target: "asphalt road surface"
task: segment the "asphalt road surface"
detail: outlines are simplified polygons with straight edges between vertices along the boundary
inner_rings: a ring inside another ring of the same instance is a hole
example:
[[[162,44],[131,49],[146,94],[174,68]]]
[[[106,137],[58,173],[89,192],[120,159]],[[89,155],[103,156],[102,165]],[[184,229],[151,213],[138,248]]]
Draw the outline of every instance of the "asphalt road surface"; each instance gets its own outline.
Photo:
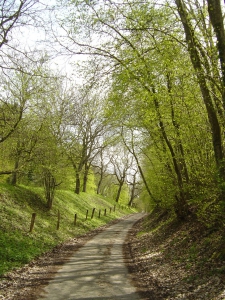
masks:
[[[52,281],[45,288],[39,297],[40,300],[71,300],[75,299],[84,300],[139,300],[141,299],[132,285],[123,257],[123,243],[129,229],[134,225],[136,221],[143,217],[143,213],[130,215],[130,216],[109,227],[89,241],[79,250],[69,260],[58,272]]]

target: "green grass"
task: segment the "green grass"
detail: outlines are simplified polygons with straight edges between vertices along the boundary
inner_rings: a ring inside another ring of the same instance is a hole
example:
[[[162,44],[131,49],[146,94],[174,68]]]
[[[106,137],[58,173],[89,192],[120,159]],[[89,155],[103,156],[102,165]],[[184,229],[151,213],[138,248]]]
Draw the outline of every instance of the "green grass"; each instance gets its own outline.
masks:
[[[46,207],[43,190],[40,188],[21,186],[13,186],[5,184],[0,184],[0,276],[14,268],[27,263],[36,257],[51,249],[58,244],[69,239],[83,234],[93,229],[101,226],[112,220],[136,211],[127,208],[121,209],[117,205],[115,213],[113,209],[115,201],[100,196],[84,193],[77,195],[72,191],[62,190],[57,190],[52,208],[49,212]],[[29,233],[31,217],[35,211],[36,217],[33,232]],[[58,210],[60,213],[60,225],[59,230],[57,230]],[[95,214],[93,219],[91,219],[92,208],[96,209]],[[77,214],[77,222],[75,227],[74,223],[74,215]],[[103,210],[107,208],[107,215],[103,216]],[[88,218],[89,219],[85,220],[87,209],[89,211]],[[101,209],[101,218],[98,218],[99,209]],[[113,208],[110,215],[110,207]]]

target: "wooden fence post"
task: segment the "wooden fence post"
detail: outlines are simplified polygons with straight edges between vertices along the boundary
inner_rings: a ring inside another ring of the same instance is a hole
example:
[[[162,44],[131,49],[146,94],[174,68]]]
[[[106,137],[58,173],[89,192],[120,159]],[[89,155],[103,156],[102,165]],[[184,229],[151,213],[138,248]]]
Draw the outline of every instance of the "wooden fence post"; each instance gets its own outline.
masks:
[[[95,208],[93,208],[92,212],[91,219],[93,219],[95,210]]]
[[[58,209],[58,217],[57,226],[57,230],[59,230],[60,222],[60,211]]]
[[[75,214],[74,217],[74,225],[76,225],[77,219],[77,214]]]
[[[30,227],[30,232],[32,232],[34,226],[36,215],[36,213],[32,213],[32,215]]]
[[[86,221],[88,217],[88,209],[86,212]]]

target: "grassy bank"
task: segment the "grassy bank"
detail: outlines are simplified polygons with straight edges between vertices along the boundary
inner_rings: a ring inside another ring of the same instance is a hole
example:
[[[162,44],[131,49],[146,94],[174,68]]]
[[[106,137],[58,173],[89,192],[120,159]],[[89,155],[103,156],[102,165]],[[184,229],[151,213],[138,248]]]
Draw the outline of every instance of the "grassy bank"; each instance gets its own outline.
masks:
[[[77,196],[73,191],[59,190],[56,193],[52,210],[47,210],[42,189],[23,186],[13,186],[5,184],[0,184],[0,276],[12,269],[27,263],[34,258],[51,249],[58,244],[73,237],[81,235],[93,229],[101,226],[112,220],[135,211],[124,206],[117,205],[114,212],[115,201],[104,198],[100,196],[83,193]],[[36,217],[34,227],[32,233],[30,232],[30,225],[32,213],[36,213]],[[60,211],[60,221],[59,228],[57,231],[58,213]],[[95,214],[91,220],[92,209],[95,208]],[[77,221],[75,226],[74,222],[74,217],[77,213]],[[88,219],[85,218],[88,209]],[[101,210],[101,216],[99,219],[99,210]],[[103,215],[106,208],[106,216]]]

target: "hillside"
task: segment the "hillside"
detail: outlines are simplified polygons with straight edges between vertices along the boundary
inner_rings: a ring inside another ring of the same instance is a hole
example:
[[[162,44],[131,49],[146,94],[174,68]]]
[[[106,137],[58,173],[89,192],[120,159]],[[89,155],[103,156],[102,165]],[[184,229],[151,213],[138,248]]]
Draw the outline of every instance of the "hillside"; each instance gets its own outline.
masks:
[[[48,210],[44,199],[43,190],[40,188],[34,188],[23,186],[14,186],[1,183],[0,188],[0,253],[0,276],[2,277],[7,271],[25,264],[61,243],[72,238],[82,235],[89,231],[99,227],[115,219],[132,212],[132,210],[117,204],[114,212],[114,201],[100,196],[84,193],[77,195],[72,191],[64,190],[57,190],[52,209]],[[31,217],[33,213],[36,213],[35,225],[31,233],[30,231]],[[93,208],[95,208],[95,212],[93,218],[91,219]],[[58,215],[60,212],[60,223],[58,224]],[[75,218],[75,214],[77,214],[76,224],[74,224]],[[99,210],[101,210],[101,214],[99,219]],[[87,221],[86,219],[87,209],[88,211]],[[106,216],[104,215],[106,208]],[[57,231],[57,224],[59,228]]]
[[[88,194],[75,195],[68,191],[58,191],[52,212],[44,209],[45,205],[42,201],[41,190],[31,190],[21,186],[12,188],[8,191],[8,186],[1,186],[1,215],[4,215],[4,223],[1,222],[1,266],[9,269],[26,263],[22,269],[4,275],[2,282],[2,290],[5,295],[20,295],[22,300],[24,295],[29,295],[30,299],[35,299],[37,290],[47,283],[58,267],[62,265],[72,253],[82,246],[86,241],[105,228],[104,224],[114,222],[113,219],[129,214],[134,211],[120,207],[99,219],[97,212],[91,221],[90,216],[85,221],[87,209],[91,210],[95,206],[96,210],[113,207],[114,202],[103,198]],[[173,212],[160,209],[155,209],[154,211],[134,226],[127,238],[124,248],[127,264],[133,278],[133,282],[138,289],[143,299],[172,300],[184,299],[189,300],[225,300],[225,294],[225,238],[223,229],[216,226],[206,226],[191,215],[186,221],[178,221]],[[37,211],[37,218],[33,232],[29,233],[30,216],[33,211]],[[59,230],[56,230],[58,208],[61,212],[61,221]],[[78,215],[77,226],[73,225],[74,210]],[[20,208],[24,209],[23,213],[19,214]],[[60,242],[68,240],[65,244]],[[43,251],[46,255],[40,255]],[[27,264],[29,260],[33,261]]]
[[[179,222],[170,211],[155,210],[143,221],[137,223],[127,240],[127,244],[125,248],[126,252],[130,259],[128,264],[134,280],[134,283],[138,288],[146,299],[169,300],[176,300],[180,299],[191,300],[225,300],[225,237],[223,228],[211,227],[207,227],[192,217],[184,222]]]

